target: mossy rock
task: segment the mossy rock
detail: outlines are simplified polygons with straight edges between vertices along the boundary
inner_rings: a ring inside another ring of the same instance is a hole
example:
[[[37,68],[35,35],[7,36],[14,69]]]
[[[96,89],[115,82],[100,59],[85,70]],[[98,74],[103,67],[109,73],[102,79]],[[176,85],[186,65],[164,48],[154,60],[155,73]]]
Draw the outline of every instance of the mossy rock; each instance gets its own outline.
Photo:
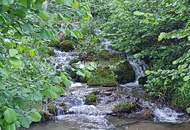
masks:
[[[73,43],[69,41],[67,42],[66,40],[62,42],[56,41],[52,42],[49,46],[51,47],[55,47],[63,51],[68,52],[74,50],[74,43]]]
[[[97,102],[97,97],[96,93],[92,93],[88,95],[87,95],[85,100],[85,104],[90,105],[95,105]]]
[[[57,113],[57,108],[55,104],[48,104],[47,107],[48,108],[48,112],[54,115],[58,114]]]
[[[136,112],[139,108],[140,107],[136,104],[129,103],[127,102],[123,102],[125,103],[121,103],[115,106],[112,111],[115,113],[129,113]]]
[[[128,61],[123,61],[125,62],[121,63],[118,65],[117,66],[114,72],[117,77],[117,81],[121,84],[127,83],[135,81],[135,73],[133,69],[133,68]]]
[[[112,71],[108,68],[97,68],[96,72],[93,74],[92,75],[88,80],[87,83],[89,86],[99,86],[110,87],[117,86],[118,84],[118,83],[114,74],[113,71]]]
[[[108,60],[112,58],[116,57],[116,56],[112,54],[108,51],[107,50],[103,50],[98,53],[98,58],[104,60]]]

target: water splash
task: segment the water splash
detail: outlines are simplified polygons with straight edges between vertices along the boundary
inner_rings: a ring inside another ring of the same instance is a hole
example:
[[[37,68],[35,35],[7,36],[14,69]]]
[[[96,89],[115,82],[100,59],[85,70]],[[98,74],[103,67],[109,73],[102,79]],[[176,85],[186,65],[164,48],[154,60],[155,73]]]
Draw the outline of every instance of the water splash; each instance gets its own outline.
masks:
[[[186,118],[184,113],[179,113],[172,109],[168,107],[164,107],[160,108],[156,107],[153,114],[154,114],[155,118],[154,116],[154,120],[155,122],[170,123],[181,123],[187,120],[187,118]]]
[[[70,63],[71,60],[77,57],[75,52],[65,52],[55,49],[54,50],[54,54],[55,54],[53,58],[52,57],[51,62],[55,67],[58,71],[63,71],[70,67],[69,63]]]

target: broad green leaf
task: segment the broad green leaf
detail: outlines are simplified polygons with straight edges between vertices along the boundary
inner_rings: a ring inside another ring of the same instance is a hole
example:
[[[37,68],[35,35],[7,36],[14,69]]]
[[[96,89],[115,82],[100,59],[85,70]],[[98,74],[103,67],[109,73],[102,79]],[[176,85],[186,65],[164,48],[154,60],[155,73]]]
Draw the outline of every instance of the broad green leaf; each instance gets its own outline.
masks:
[[[166,38],[166,33],[163,32],[159,35],[158,40],[159,41],[161,41]]]
[[[5,130],[16,130],[16,126],[14,122],[13,124],[10,124],[5,126]]]
[[[45,0],[35,0],[33,4],[33,8],[36,9],[41,10],[42,9],[42,5]]]
[[[0,2],[4,5],[9,5],[14,3],[14,0],[3,0]]]
[[[28,0],[21,0],[17,1],[20,2],[18,3],[25,7],[28,7]]]
[[[33,31],[33,26],[31,24],[27,23],[25,23],[22,27],[23,32],[27,34],[34,32]]]
[[[144,13],[139,11],[136,11],[135,10],[134,15],[139,16],[144,16]]]
[[[42,20],[47,21],[48,21],[49,17],[47,13],[44,11],[40,11],[38,14],[38,15]]]
[[[23,69],[24,65],[24,63],[19,59],[15,57],[11,57],[9,60],[9,61],[14,68]]]
[[[64,3],[65,0],[56,0],[57,5],[58,4],[60,4]]]
[[[41,116],[39,112],[33,112],[31,113],[30,114],[30,115],[32,119],[33,122],[39,122],[41,120]]]
[[[19,115],[18,117],[18,121],[19,121],[21,126],[25,128],[29,128],[31,123],[32,123],[32,120],[30,116],[26,115]]]
[[[8,108],[4,113],[3,116],[4,114],[4,120],[7,122],[5,123],[11,124],[15,123],[17,120],[16,112],[12,109]]]
[[[186,76],[182,79],[185,81],[189,81],[190,80],[190,76]]]
[[[18,50],[14,49],[9,49],[9,53],[10,57],[14,57],[15,56],[18,54]]]
[[[34,57],[38,55],[37,54],[36,50],[32,49],[30,49],[29,52],[28,52],[30,57]]]
[[[60,76],[61,76],[62,79],[65,86],[68,87],[72,84],[71,83],[70,81],[64,73],[62,72]]]
[[[187,111],[185,112],[190,113],[190,107],[185,110]]]
[[[79,9],[80,5],[78,1],[77,0],[73,0],[73,1],[72,5],[71,5],[73,9]]]

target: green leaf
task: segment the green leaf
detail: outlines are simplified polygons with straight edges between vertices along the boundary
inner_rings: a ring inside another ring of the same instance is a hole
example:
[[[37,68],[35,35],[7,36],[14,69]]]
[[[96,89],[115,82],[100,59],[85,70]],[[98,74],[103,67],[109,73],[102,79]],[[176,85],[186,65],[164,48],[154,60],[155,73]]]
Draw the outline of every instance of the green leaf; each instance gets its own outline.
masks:
[[[139,11],[136,11],[135,10],[134,15],[139,16],[144,16],[144,13]]]
[[[24,63],[19,59],[15,57],[11,57],[9,60],[10,64],[15,68],[22,69],[24,67]]]
[[[187,111],[185,112],[190,113],[190,107],[185,110]]]
[[[14,57],[15,56],[18,54],[18,50],[14,49],[9,49],[9,53],[10,57]]]
[[[79,9],[80,5],[78,1],[76,0],[74,0],[71,6],[73,9]]]
[[[44,11],[40,11],[38,14],[38,15],[42,20],[47,21],[48,21],[49,17],[47,13]]]
[[[28,7],[28,0],[19,0],[18,3],[19,1],[20,5],[25,6],[23,7]]]
[[[30,113],[30,115],[31,117],[33,122],[37,122],[41,121],[41,116],[39,112],[34,112]]]
[[[42,5],[45,0],[35,0],[33,4],[33,8],[36,9],[41,10],[42,9]]]
[[[76,73],[77,75],[82,77],[85,78],[85,74],[80,70],[79,69]]]
[[[31,24],[27,23],[25,23],[22,27],[23,32],[27,34],[34,32],[33,31],[33,26]]]
[[[13,124],[7,125],[5,126],[5,130],[16,130],[16,126],[14,122]]]
[[[30,49],[29,52],[28,52],[30,57],[34,57],[38,55],[37,54],[36,50],[32,49]]]
[[[62,72],[60,75],[62,79],[65,86],[68,87],[72,84],[71,83],[70,81],[64,73]]]
[[[182,79],[187,82],[188,81],[190,80],[190,76],[186,76]]]
[[[158,41],[161,41],[166,38],[166,33],[162,32],[162,34],[161,32],[158,38]]]
[[[21,126],[25,128],[29,128],[31,123],[32,123],[32,120],[30,116],[26,115],[19,115],[18,118],[19,123],[20,121]]]
[[[4,5],[9,5],[14,3],[14,0],[2,0],[2,2],[0,2]]]
[[[12,109],[8,108],[4,113],[3,116],[4,114],[4,120],[7,122],[5,123],[11,124],[15,123],[17,120],[16,112]]]
[[[64,0],[56,0],[57,5],[58,4],[60,4],[64,3]]]

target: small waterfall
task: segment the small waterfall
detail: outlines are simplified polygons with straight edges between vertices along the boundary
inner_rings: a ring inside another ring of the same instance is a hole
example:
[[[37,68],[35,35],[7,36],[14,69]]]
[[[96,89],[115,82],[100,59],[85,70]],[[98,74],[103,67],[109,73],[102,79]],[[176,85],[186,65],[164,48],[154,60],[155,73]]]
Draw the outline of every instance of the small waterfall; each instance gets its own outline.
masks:
[[[51,59],[51,63],[55,66],[56,70],[61,71],[63,71],[70,67],[69,63],[70,63],[71,60],[77,57],[75,52],[64,52],[57,49],[54,49],[54,54],[55,54],[53,58]]]
[[[85,84],[73,82],[69,88],[66,88],[64,97],[61,97],[58,99],[50,102],[56,105],[58,109],[57,114],[57,119],[60,120],[67,122],[72,122],[73,124],[77,124],[81,129],[81,130],[85,129],[89,130],[92,129],[111,130],[115,129],[113,125],[107,120],[106,115],[112,113],[112,109],[114,105],[120,103],[118,102],[129,100],[127,95],[123,95],[118,99],[114,102],[115,98],[114,94],[115,96],[118,93],[114,90],[112,90],[113,94],[113,100],[108,95],[111,93],[105,93],[107,94],[102,96],[102,102],[98,105],[85,105],[85,97],[91,93],[94,92],[99,91],[98,88],[91,88]],[[183,121],[184,118],[180,118],[184,115],[182,114],[177,112],[167,107],[159,107],[155,104],[148,101],[147,100],[145,105],[142,106],[148,107],[151,111],[152,109],[154,117],[154,120],[158,122],[163,122],[176,123],[182,121]],[[69,67],[70,69],[70,61],[77,57],[77,54],[74,52],[63,52],[59,50],[55,49],[54,52],[55,54],[53,58],[52,56],[51,62],[55,67],[58,71],[66,71]],[[135,71],[136,77],[135,81],[126,85],[124,85],[126,89],[127,88],[132,88],[132,90],[135,85],[139,89],[134,91],[139,91],[140,88],[138,83],[138,79],[141,77],[145,76],[144,71],[145,73],[146,66],[144,62],[140,60],[129,57],[127,53],[125,53],[124,56],[129,62]],[[115,54],[119,54],[124,55],[112,49],[111,43],[112,42],[107,39],[103,39],[101,43],[102,48],[109,51],[111,53]],[[62,102],[67,107],[66,112],[62,107]],[[97,35],[98,35],[102,32],[98,30]],[[142,102],[146,102],[142,98]]]
[[[135,77],[135,82],[138,84],[139,77],[140,78],[142,77],[145,76],[145,71],[147,67],[145,63],[144,62],[144,61],[138,59],[128,58],[129,63],[130,63],[133,68],[134,72],[135,70],[136,79]]]

